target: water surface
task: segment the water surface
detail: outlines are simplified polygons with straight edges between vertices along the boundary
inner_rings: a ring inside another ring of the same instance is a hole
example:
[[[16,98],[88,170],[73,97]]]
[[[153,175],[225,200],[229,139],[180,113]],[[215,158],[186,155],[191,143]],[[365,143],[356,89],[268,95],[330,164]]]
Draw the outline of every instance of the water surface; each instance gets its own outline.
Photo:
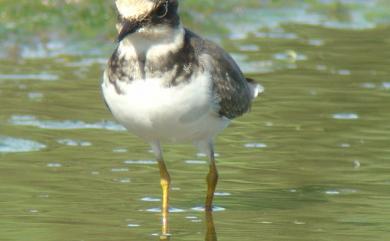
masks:
[[[240,15],[223,13],[214,16],[223,18],[228,23],[242,24],[244,33],[229,32],[227,39],[210,36],[222,44],[237,60],[246,74],[262,83],[267,91],[254,102],[251,113],[234,121],[216,140],[217,159],[220,177],[215,203],[217,207],[213,217],[218,240],[231,241],[278,240],[301,241],[324,240],[362,241],[370,240],[385,241],[390,239],[390,53],[390,30],[388,26],[363,17],[364,7],[351,10],[353,18],[342,20],[310,11],[308,6],[302,9],[268,9],[250,10],[256,18],[242,19]],[[0,59],[0,240],[72,241],[77,240],[158,240],[160,229],[160,190],[158,169],[148,146],[115,122],[101,100],[99,81],[106,59],[115,45],[108,40],[103,49],[75,52],[37,51],[29,46],[22,54],[9,54]],[[171,224],[172,240],[204,240],[207,232],[206,218],[200,207],[205,197],[207,162],[193,147],[185,145],[165,145],[165,155],[173,181]]]

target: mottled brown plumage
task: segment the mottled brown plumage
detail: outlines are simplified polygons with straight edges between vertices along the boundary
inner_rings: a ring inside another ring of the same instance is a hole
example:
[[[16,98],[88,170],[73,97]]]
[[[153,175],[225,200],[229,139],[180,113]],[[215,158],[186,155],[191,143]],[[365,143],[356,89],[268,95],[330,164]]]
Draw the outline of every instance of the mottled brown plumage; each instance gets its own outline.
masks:
[[[202,39],[202,38],[188,30],[187,29],[186,35],[190,44],[195,52],[199,64],[202,68],[211,70],[211,75],[213,86],[213,91],[215,94],[219,108],[218,113],[222,116],[232,119],[243,114],[249,110],[251,101],[253,99],[248,82],[235,62],[224,50],[214,43],[210,41]]]
[[[110,80],[116,87],[119,94],[121,90],[116,86],[116,81],[123,81],[130,82],[134,80],[133,69],[137,62],[143,62],[143,71],[146,78],[153,78],[158,77],[165,72],[176,69],[175,74],[166,82],[168,86],[172,87],[187,83],[194,71],[201,71],[210,70],[212,79],[213,86],[212,91],[215,93],[216,101],[219,107],[218,112],[221,116],[232,119],[243,114],[249,110],[251,103],[253,97],[250,90],[250,84],[256,84],[253,80],[249,82],[248,81],[232,58],[224,50],[214,43],[203,39],[186,28],[184,45],[179,51],[169,53],[165,56],[158,59],[147,59],[142,54],[138,55],[138,59],[128,59],[120,58],[116,50],[110,58],[108,73]]]

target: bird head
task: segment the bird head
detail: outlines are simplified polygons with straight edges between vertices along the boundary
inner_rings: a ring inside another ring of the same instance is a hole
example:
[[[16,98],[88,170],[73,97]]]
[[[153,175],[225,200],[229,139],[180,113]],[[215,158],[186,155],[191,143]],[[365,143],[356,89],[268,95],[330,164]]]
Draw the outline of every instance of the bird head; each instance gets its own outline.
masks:
[[[129,36],[135,34],[147,37],[158,37],[158,35],[165,34],[171,30],[180,26],[180,19],[177,12],[178,8],[178,0],[115,0],[116,7],[118,12],[118,22],[117,26],[119,34],[118,37],[118,42]]]

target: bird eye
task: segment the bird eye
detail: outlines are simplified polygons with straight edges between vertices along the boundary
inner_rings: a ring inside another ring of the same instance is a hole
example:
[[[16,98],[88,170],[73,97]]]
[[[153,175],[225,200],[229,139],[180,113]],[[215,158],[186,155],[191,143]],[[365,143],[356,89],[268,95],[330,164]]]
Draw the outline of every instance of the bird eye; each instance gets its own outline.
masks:
[[[158,18],[162,18],[166,16],[168,13],[168,1],[165,1],[163,4],[158,7],[156,11],[156,15]]]

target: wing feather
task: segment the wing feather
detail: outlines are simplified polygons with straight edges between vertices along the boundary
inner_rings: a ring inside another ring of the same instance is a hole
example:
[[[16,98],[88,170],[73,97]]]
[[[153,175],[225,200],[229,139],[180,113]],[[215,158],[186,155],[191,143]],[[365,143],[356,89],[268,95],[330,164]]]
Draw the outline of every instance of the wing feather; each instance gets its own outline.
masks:
[[[200,61],[203,68],[209,70],[212,77],[212,84],[213,92],[216,97],[216,100],[219,107],[218,114],[222,116],[232,119],[241,115],[248,111],[250,109],[251,101],[254,97],[254,92],[252,87],[241,71],[236,63],[231,56],[215,43],[203,39],[186,29],[187,36],[189,36],[190,42],[197,56],[206,56],[206,61]]]

